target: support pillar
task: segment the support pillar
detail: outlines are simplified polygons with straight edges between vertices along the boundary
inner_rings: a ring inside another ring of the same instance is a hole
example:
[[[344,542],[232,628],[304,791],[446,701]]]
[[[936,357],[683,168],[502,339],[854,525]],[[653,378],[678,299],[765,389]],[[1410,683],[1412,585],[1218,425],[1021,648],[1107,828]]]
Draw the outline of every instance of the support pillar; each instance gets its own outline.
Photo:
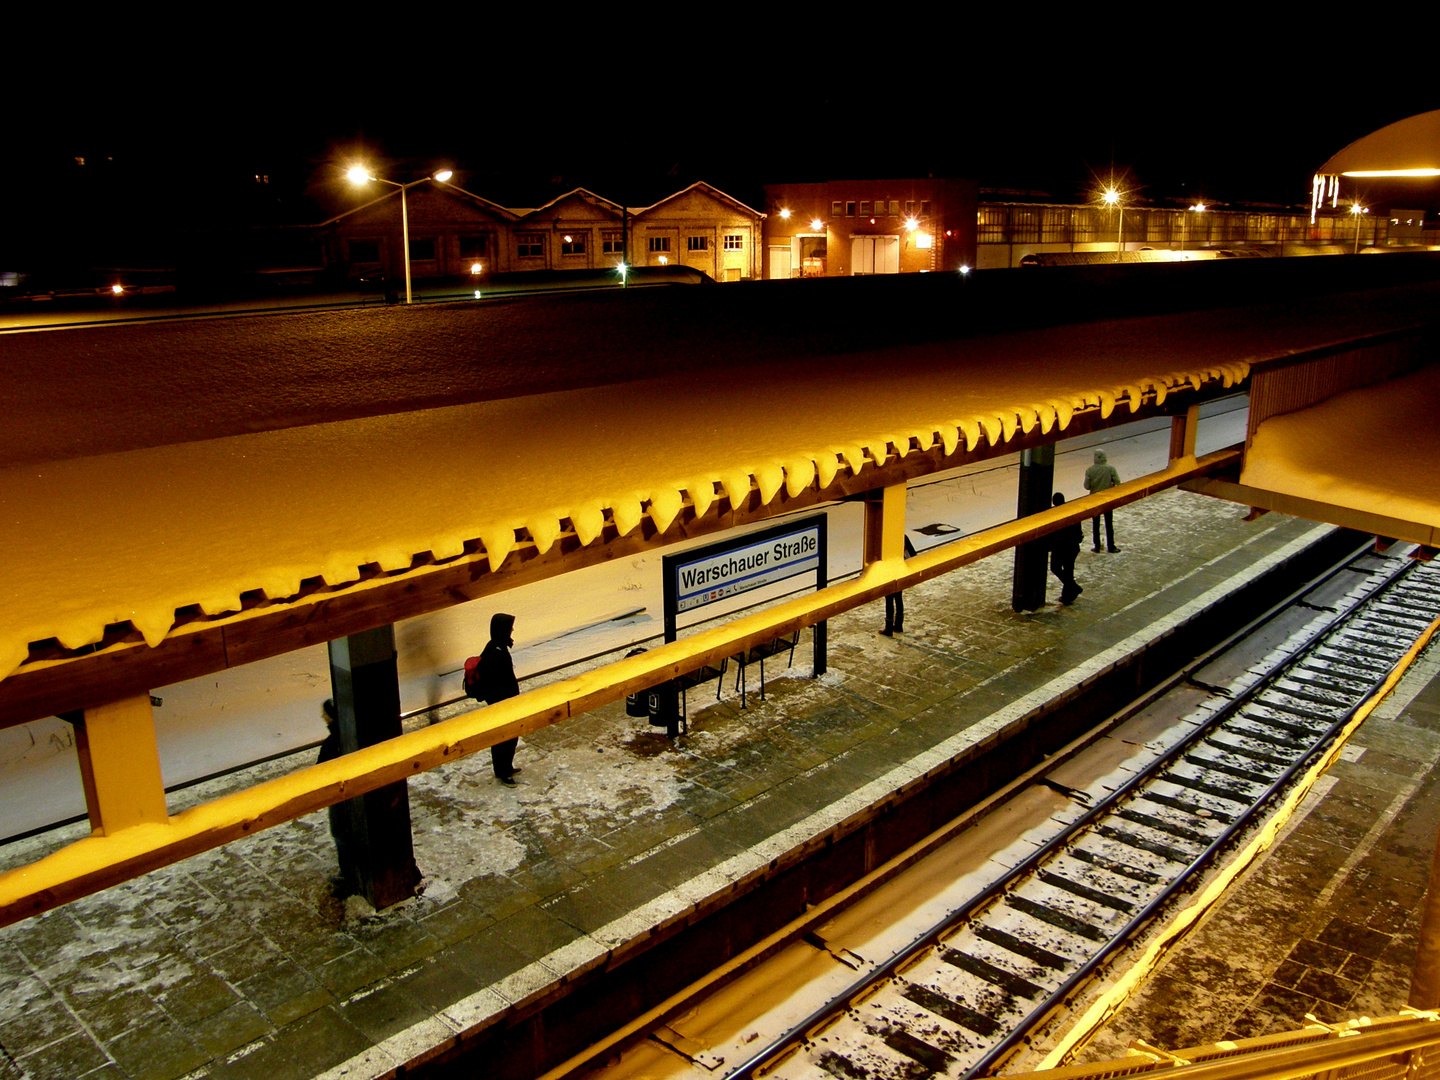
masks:
[[[1021,453],[1017,506],[1017,519],[1050,509],[1053,489],[1055,447],[1053,443],[1026,450]],[[1012,591],[1012,609],[1018,613],[1043,607],[1046,599],[1048,543],[1043,539],[1017,545],[1015,549]]]
[[[1195,457],[1196,433],[1198,422],[1199,405],[1191,405],[1184,415],[1176,415],[1172,417],[1171,436],[1169,452],[1169,460],[1173,462],[1182,458]]]
[[[413,896],[421,877],[414,859],[407,786],[402,780],[339,804],[330,818],[346,888],[363,896],[377,910]],[[401,734],[400,701],[393,626],[386,626],[329,642],[329,657],[340,753],[350,753]]]
[[[903,482],[867,492],[865,497],[864,542],[863,562],[867,565],[876,561],[904,558],[906,498],[907,485]]]
[[[75,727],[76,746],[90,824],[94,834],[111,835],[121,829],[138,824],[167,822],[168,817],[150,696],[146,694],[64,715]]]

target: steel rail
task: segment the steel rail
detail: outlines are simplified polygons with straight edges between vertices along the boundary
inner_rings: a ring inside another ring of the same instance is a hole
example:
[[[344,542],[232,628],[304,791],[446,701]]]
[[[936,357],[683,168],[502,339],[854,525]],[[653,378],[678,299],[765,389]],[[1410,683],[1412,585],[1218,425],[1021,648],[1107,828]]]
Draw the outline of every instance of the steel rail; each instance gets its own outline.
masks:
[[[892,976],[912,959],[937,944],[942,936],[1009,891],[1080,833],[1152,779],[1293,667],[1296,659],[1351,620],[1365,605],[1413,571],[1414,565],[1401,565],[1373,586],[1345,612],[1321,625],[1289,658],[1215,712],[1211,720],[1151,762],[1149,766],[1092,807],[1015,867],[1009,875],[991,884],[884,963],[878,965],[725,1075],[728,1080],[743,1080],[779,1057],[819,1024],[848,1007],[849,1003]],[[1008,1051],[1138,930],[1229,841],[1317,754],[1371,694],[1367,696],[1317,738],[1315,744],[1204,850],[1169,885],[1055,991],[1048,995],[1025,1019],[963,1075],[970,1080]],[[1161,684],[1125,712],[1132,714],[1170,690],[1202,661],[1219,654],[1355,561],[1355,554],[1302,587]]]

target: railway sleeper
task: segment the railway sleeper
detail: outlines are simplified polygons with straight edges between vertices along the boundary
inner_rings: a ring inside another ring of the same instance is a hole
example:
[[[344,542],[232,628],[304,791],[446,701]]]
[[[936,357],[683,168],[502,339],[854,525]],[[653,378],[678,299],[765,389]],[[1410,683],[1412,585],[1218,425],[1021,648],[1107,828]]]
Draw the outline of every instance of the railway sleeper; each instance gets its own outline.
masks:
[[[1378,672],[1387,673],[1403,653],[1391,651],[1387,653],[1375,648],[1369,648],[1338,638],[1327,641],[1315,651],[1315,655],[1323,655],[1327,652],[1334,652],[1373,669]]]
[[[1152,790],[1146,793],[1145,799],[1197,817],[1210,818],[1222,825],[1230,825],[1235,819],[1234,815],[1222,810],[1190,800],[1180,798]],[[1231,802],[1237,801],[1231,796],[1205,791],[1198,786],[1180,782],[1170,781],[1167,776],[1166,782],[1174,782],[1177,786],[1184,787]]]
[[[1297,749],[1288,755],[1283,755],[1273,749],[1272,745],[1231,730],[1220,729],[1210,734],[1202,743],[1205,747],[1223,754],[1225,759],[1238,768],[1233,759],[1239,758],[1257,762],[1267,766],[1278,766],[1281,771],[1293,764],[1298,754],[1304,752]],[[1267,775],[1264,771],[1256,775]]]
[[[1300,737],[1287,730],[1279,730],[1279,725],[1264,717],[1250,718],[1243,714],[1238,714],[1224,721],[1214,734],[1238,735],[1296,754],[1302,754],[1315,742],[1312,733],[1303,730]]]
[[[1203,847],[1208,846],[1212,839],[1207,833],[1167,821],[1161,817],[1128,806],[1117,811],[1115,815],[1121,819]]]
[[[1352,652],[1346,652],[1325,646],[1313,650],[1302,662],[1323,664],[1327,670],[1344,672],[1356,678],[1368,677],[1377,681],[1383,679],[1390,669],[1380,661],[1372,657],[1358,655]]]
[[[1027,898],[1018,894],[1012,893],[1005,898],[1005,904],[1037,920],[1076,936],[1097,942],[1107,941],[1110,935],[1106,929],[1060,909]]]
[[[1202,771],[1197,777],[1181,771],[1181,763],[1161,777],[1165,781],[1232,802],[1249,806],[1257,795],[1232,783],[1228,784],[1217,783],[1209,774],[1221,774],[1263,791],[1302,755],[1298,754],[1283,766],[1271,765],[1267,768],[1245,768],[1228,758],[1212,758],[1192,753],[1184,756],[1181,762]]]
[[[952,995],[925,983],[908,979],[897,980],[901,996],[924,1009],[984,1038],[991,1038],[1002,1030],[1004,1009],[993,1010],[1003,1016],[997,1016],[991,1012],[974,1008]]]
[[[1099,822],[1094,828],[1099,835],[1130,847],[1150,853],[1184,866],[1193,861],[1194,853],[1178,846],[1108,825]]]
[[[1125,914],[1133,913],[1134,907],[1133,902],[1078,881],[1048,868],[1040,868],[1037,872],[1038,879],[1046,884],[1070,893],[1080,898]]]
[[[1038,1000],[1047,992],[1046,988],[982,959],[953,948],[946,948],[939,955],[944,962],[984,980],[1015,996],[1031,1000]]]
[[[1068,853],[1071,857],[1091,864],[1111,874],[1129,879],[1138,883],[1148,885],[1157,885],[1167,879],[1153,871],[1114,859],[1081,846],[1070,847]]]
[[[1058,971],[1064,971],[1074,966],[1073,961],[1034,943],[1020,938],[999,927],[977,923],[968,928],[976,937],[995,946],[1047,968]]]
[[[1352,690],[1334,690],[1315,686],[1295,679],[1288,671],[1285,676],[1271,686],[1269,693],[1280,693],[1291,699],[1311,702],[1339,713],[1346,711],[1363,700],[1365,693]]]
[[[1141,903],[1153,893],[1154,883],[1141,882],[1099,867],[1086,860],[1074,857],[1070,848],[1059,854],[1046,865],[1047,871],[1099,893],[1113,900],[1125,901],[1131,908]]]
[[[1350,695],[1367,696],[1376,685],[1375,679],[1336,672],[1328,666],[1297,666],[1285,674],[1287,680],[1323,690]]]
[[[1283,729],[1311,743],[1327,729],[1337,716],[1317,713],[1313,708],[1307,709],[1299,705],[1287,704],[1274,698],[1263,696],[1247,704],[1241,715],[1250,720]]]

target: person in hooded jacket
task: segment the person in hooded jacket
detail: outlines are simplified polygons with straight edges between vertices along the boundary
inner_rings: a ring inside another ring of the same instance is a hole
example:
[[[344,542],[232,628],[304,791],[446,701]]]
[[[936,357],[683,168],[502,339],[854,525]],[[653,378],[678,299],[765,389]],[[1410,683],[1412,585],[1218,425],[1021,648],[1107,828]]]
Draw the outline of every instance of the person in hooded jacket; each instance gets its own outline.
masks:
[[[489,705],[518,695],[518,681],[515,675],[510,650],[513,645],[514,615],[502,613],[494,613],[490,625],[490,639],[482,651],[477,669],[476,680],[481,696]],[[515,786],[515,774],[521,771],[512,765],[519,738],[513,738],[490,747],[493,770],[497,779],[508,786]]]
[[[1108,464],[1106,453],[1097,449],[1094,453],[1094,464],[1087,469],[1084,479],[1084,486],[1090,493],[1097,493],[1113,487],[1121,483],[1115,466]],[[1110,553],[1117,553],[1121,550],[1115,545],[1113,529],[1113,510],[1107,509],[1103,513],[1107,545],[1106,550]],[[1100,544],[1100,513],[1091,519],[1092,529],[1093,551],[1098,553],[1102,550]]]

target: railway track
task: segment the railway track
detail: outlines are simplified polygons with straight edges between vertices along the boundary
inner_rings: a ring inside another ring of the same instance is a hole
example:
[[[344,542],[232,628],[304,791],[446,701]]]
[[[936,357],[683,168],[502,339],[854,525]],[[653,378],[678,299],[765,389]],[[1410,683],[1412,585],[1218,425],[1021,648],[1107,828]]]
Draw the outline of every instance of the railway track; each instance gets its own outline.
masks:
[[[573,1070],[563,1075],[738,1078],[759,1075],[797,1080],[914,1080],[987,1075],[1061,1007],[1264,814],[1265,807],[1327,749],[1353,712],[1374,693],[1417,638],[1440,614],[1440,567],[1368,555],[1353,560],[1247,636],[1208,657],[1167,693],[1146,703],[1104,738],[1039,779],[1016,804],[1032,804],[1009,819],[998,811],[970,831],[994,838],[983,854],[939,851],[856,904],[810,930],[737,982],[649,1027],[647,1039],[604,1068]]]

